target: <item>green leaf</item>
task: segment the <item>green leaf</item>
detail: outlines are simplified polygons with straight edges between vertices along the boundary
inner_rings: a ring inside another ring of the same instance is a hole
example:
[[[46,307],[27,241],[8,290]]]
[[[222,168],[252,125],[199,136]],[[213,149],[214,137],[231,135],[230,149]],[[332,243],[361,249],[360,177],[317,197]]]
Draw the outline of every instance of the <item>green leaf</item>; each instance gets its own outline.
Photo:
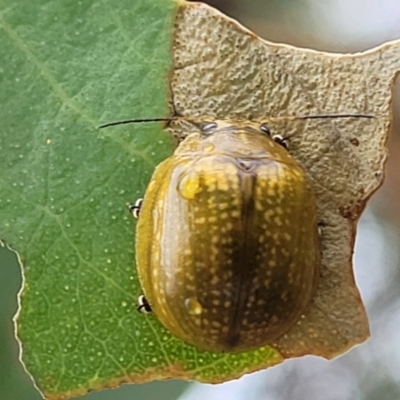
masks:
[[[243,355],[226,355],[201,352],[171,336],[154,317],[140,314],[135,311],[137,297],[141,292],[135,269],[134,241],[135,223],[126,206],[142,196],[155,166],[173,151],[174,142],[159,124],[129,125],[97,130],[99,123],[128,118],[160,117],[169,115],[169,76],[172,66],[172,45],[173,25],[177,4],[171,0],[72,1],[6,0],[0,4],[0,119],[2,123],[0,139],[0,238],[18,253],[23,266],[24,284],[17,327],[23,350],[23,362],[47,398],[58,399],[129,381],[148,381],[156,378],[183,377],[209,381],[221,381],[253,370],[255,364],[274,364],[282,359],[268,347]]]

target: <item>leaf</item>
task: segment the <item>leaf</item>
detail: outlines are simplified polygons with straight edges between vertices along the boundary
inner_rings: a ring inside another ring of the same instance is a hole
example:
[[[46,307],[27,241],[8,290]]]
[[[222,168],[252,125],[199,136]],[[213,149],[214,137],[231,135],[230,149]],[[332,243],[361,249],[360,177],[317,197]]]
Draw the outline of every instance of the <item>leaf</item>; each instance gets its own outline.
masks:
[[[354,246],[357,222],[370,196],[383,183],[386,154],[385,146],[391,122],[391,91],[395,77],[400,69],[400,40],[395,41],[356,55],[329,54],[264,41],[224,15],[205,5],[188,3],[180,9],[177,17],[174,44],[174,71],[172,88],[175,110],[182,116],[214,116],[227,119],[269,120],[270,130],[291,139],[290,153],[301,162],[312,179],[317,200],[319,219],[322,224],[323,271],[319,286],[311,308],[295,327],[272,346],[285,358],[314,354],[330,358],[367,339],[369,334],[367,318],[354,279],[351,260]],[[345,119],[280,120],[272,117],[318,114],[350,114],[374,114],[374,119],[357,118]]]
[[[0,139],[0,237],[19,254],[25,279],[17,323],[18,337],[22,344],[22,360],[47,399],[60,399],[83,394],[89,390],[116,386],[123,382],[137,382],[172,377],[218,382],[278,363],[285,357],[311,352],[331,356],[364,339],[367,333],[362,306],[352,280],[350,260],[356,220],[370,194],[382,182],[383,148],[389,123],[390,89],[398,64],[399,41],[360,56],[335,56],[266,43],[209,7],[197,4],[181,4],[176,22],[174,54],[170,51],[177,4],[169,0],[122,0],[118,2],[91,0],[85,2],[22,0],[16,2],[4,1],[0,7],[0,116],[2,123]],[[171,336],[154,317],[138,314],[135,309],[137,296],[141,293],[134,265],[134,223],[127,210],[127,204],[142,196],[154,167],[172,152],[173,142],[158,124],[129,125],[100,130],[95,129],[100,123],[132,117],[160,117],[168,115],[169,83],[173,55],[175,59],[175,71],[172,78],[173,106],[183,115],[220,115],[230,118],[252,118],[312,112],[372,112],[378,116],[375,120],[317,121],[271,124],[272,131],[284,131],[292,137],[292,153],[304,164],[315,181],[315,189],[320,198],[320,211],[326,225],[323,230],[325,270],[314,313],[301,322],[305,327],[313,317],[316,331],[325,333],[314,343],[309,343],[310,334],[298,327],[274,346],[240,354],[216,354],[200,351]],[[324,79],[327,61],[331,70],[346,72],[333,80]],[[345,171],[348,176],[330,177],[335,170]],[[326,336],[339,324],[338,335]],[[361,143],[358,147],[349,144],[355,138]],[[318,325],[322,322],[330,322],[325,330]],[[320,128],[318,140],[311,134]],[[368,154],[368,163],[360,162]]]
[[[154,167],[172,151],[173,142],[159,125],[132,126],[100,131],[96,127],[102,122],[133,115],[146,117],[168,115],[169,88],[166,77],[171,68],[171,36],[176,4],[168,0],[146,1],[96,1],[74,2],[63,0],[44,2],[22,0],[18,2],[2,2],[0,8],[0,57],[1,61],[0,98],[0,118],[2,122],[0,140],[0,237],[19,254],[23,266],[25,283],[21,297],[21,309],[18,319],[18,335],[23,347],[22,357],[26,367],[47,397],[57,399],[85,393],[89,389],[113,386],[128,380],[146,380],[147,368],[155,370],[166,364],[164,349],[156,343],[164,342],[163,333],[154,333],[146,320],[137,318],[136,300],[140,290],[135,273],[133,245],[134,239],[134,223],[126,205],[142,195]]]

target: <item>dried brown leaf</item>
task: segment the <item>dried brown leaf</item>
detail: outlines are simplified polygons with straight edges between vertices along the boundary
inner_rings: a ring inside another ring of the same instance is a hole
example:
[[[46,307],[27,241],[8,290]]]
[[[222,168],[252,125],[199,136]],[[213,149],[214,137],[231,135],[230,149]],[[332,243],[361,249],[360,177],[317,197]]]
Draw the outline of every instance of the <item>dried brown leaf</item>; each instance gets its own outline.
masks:
[[[290,332],[273,345],[285,357],[315,354],[330,358],[365,340],[369,335],[368,320],[353,277],[352,258],[357,222],[370,196],[383,183],[386,154],[386,142],[391,122],[391,91],[395,77],[400,68],[400,41],[395,41],[363,53],[355,54],[331,54],[267,42],[211,7],[198,3],[183,3],[176,19],[174,46],[174,70],[172,81],[173,106],[177,113],[184,116],[216,116],[220,118],[257,120],[268,117],[339,113],[374,114],[374,119],[361,118],[270,122],[271,131],[291,138],[290,153],[301,162],[312,179],[318,202],[319,219],[322,224],[323,267],[321,280],[311,309]]]

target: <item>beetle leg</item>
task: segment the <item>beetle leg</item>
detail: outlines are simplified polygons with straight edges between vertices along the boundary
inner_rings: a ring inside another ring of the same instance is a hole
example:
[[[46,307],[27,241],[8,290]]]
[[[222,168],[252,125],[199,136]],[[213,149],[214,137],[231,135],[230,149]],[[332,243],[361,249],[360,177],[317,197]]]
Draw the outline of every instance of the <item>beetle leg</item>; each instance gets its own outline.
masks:
[[[327,224],[323,221],[319,221],[317,224],[318,229],[318,233],[321,238],[323,231],[323,229],[326,225]]]
[[[286,138],[282,136],[277,134],[278,135],[273,135],[272,138],[275,142],[281,145],[285,148],[288,149],[289,147],[289,142],[288,138]]]
[[[137,311],[141,312],[142,313],[148,313],[152,312],[151,306],[149,304],[145,296],[141,295],[138,298],[138,306],[136,307]]]
[[[134,204],[130,204],[129,206],[129,210],[136,219],[139,217],[141,207],[143,200],[144,199],[140,198]]]

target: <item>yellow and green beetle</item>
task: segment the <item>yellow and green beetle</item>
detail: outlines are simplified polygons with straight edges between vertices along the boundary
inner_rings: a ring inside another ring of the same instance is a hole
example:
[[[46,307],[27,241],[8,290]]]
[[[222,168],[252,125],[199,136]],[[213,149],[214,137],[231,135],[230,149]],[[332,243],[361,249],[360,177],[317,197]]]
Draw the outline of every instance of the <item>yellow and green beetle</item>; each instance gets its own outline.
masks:
[[[145,298],[141,298],[141,309],[152,310],[164,326],[173,334],[185,341],[202,349],[218,352],[238,352],[254,349],[273,342],[290,330],[307,310],[317,287],[321,258],[315,197],[307,174],[285,148],[287,142],[280,136],[271,137],[267,124],[215,120],[202,125],[197,132],[189,134],[179,145],[172,155],[157,167],[148,186],[142,203],[132,207],[134,212],[140,211],[136,233],[137,270]]]

